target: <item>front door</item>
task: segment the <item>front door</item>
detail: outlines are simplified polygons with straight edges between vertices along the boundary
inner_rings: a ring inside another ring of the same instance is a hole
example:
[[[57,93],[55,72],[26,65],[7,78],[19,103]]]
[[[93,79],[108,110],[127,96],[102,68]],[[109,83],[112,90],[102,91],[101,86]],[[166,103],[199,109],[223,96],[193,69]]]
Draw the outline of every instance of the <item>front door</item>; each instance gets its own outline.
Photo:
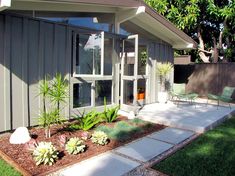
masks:
[[[139,45],[139,42],[138,35],[132,35],[123,41],[123,51],[122,55],[121,72],[121,109],[128,112],[132,111],[136,112],[135,111],[146,102],[146,95],[147,91],[146,86],[147,78],[146,74],[147,52],[147,47],[146,47]]]

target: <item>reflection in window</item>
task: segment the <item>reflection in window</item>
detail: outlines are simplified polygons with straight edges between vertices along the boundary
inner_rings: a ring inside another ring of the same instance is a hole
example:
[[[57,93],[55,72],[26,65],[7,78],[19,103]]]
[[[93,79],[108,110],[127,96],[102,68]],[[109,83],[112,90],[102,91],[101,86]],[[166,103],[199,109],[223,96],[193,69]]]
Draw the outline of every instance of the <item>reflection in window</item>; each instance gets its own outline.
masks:
[[[72,25],[80,27],[84,27],[99,30],[109,32],[114,32],[114,24],[113,19],[111,14],[107,14],[109,15],[103,15],[99,17],[74,17],[62,18],[58,17],[54,18],[48,17],[36,17],[39,18],[49,20],[54,22],[58,22]],[[80,14],[83,15],[89,15],[87,14]]]
[[[135,40],[133,39],[127,39],[129,40],[125,40],[125,48],[124,55],[125,53],[124,64],[124,75],[129,76],[134,76],[134,72],[135,56]]]
[[[134,88],[134,82],[132,81],[124,80],[123,95],[123,103],[129,105],[133,105],[134,101],[134,94],[133,89],[134,91],[133,86]]]
[[[81,83],[77,84],[74,84],[73,87],[73,108],[83,107],[87,106],[91,106],[91,83]]]
[[[139,46],[138,57],[138,75],[145,75],[146,73],[146,67],[148,56],[147,51],[147,47],[145,46]]]
[[[101,74],[101,34],[80,34],[76,36],[76,74]]]
[[[111,38],[105,37],[104,42],[104,75],[112,75],[112,60],[113,44],[113,39]]]
[[[112,80],[106,80],[104,81],[96,81],[95,86],[95,91],[96,89],[95,93],[96,97],[95,100],[95,104],[96,106],[100,106],[104,105],[104,99],[106,96],[106,102],[107,104],[111,104],[112,87]]]

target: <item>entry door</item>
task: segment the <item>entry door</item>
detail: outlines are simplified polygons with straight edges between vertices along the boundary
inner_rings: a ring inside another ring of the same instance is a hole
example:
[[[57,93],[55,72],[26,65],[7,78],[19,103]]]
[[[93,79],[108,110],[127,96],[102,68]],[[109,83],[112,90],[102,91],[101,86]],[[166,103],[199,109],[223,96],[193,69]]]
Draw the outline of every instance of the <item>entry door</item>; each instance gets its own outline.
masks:
[[[140,89],[139,87],[142,83],[145,90],[142,90],[142,92],[145,96],[146,92],[146,81],[145,74],[140,76],[141,75],[138,75],[139,71],[138,62],[138,52],[139,50],[138,35],[132,35],[123,41],[122,61],[121,66],[121,109],[128,112],[132,111],[136,111],[139,107],[139,106],[143,104],[145,97],[139,98]],[[146,65],[145,68],[146,69]]]

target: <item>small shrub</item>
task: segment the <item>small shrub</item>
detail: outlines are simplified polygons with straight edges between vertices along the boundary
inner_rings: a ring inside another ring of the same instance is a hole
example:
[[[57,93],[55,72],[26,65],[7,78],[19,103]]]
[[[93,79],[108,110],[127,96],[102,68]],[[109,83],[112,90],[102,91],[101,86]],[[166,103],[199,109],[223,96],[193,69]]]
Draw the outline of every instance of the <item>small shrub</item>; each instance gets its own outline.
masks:
[[[102,131],[108,135],[108,137],[110,133],[114,130],[115,130],[115,129],[102,125],[103,126],[99,126],[94,130],[97,131]]]
[[[83,140],[87,140],[91,138],[91,134],[90,133],[85,131],[86,132],[82,132],[81,137]]]
[[[121,122],[116,123],[115,128],[126,130],[133,127],[134,126],[132,126],[128,123],[124,121],[119,121]]]
[[[118,115],[118,110],[121,108],[118,106],[111,108],[107,108],[106,101],[106,96],[104,99],[104,112],[101,113],[100,116],[103,120],[109,123],[113,122],[117,119]]]
[[[70,127],[70,128],[75,129],[80,129],[84,131],[87,131],[92,128],[96,125],[101,121],[99,117],[97,116],[100,114],[95,111],[92,111],[90,112],[85,115],[84,116],[84,112],[82,116],[83,117],[74,117],[77,119],[78,123],[79,124],[75,124],[71,126]]]
[[[141,125],[147,123],[145,121],[138,118],[133,118],[135,119],[130,120],[130,122],[136,124],[137,125]]]
[[[81,153],[85,151],[86,145],[83,144],[83,141],[76,137],[72,138],[67,142],[67,143],[65,147],[66,151],[70,154],[77,155],[75,154]]]
[[[37,146],[33,152],[33,157],[36,162],[36,165],[44,164],[45,165],[53,165],[56,160],[58,159],[58,155],[59,153],[56,149],[52,144],[51,142],[40,142]]]
[[[58,141],[59,139],[59,144],[63,147],[64,147],[67,141],[67,138],[65,134],[63,134],[59,136]]]
[[[38,144],[36,140],[32,138],[31,140],[30,138],[30,141],[24,144],[24,148],[27,150],[32,151],[34,151]]]
[[[91,141],[94,143],[100,145],[106,145],[108,142],[108,138],[107,134],[102,131],[96,131],[92,134]]]

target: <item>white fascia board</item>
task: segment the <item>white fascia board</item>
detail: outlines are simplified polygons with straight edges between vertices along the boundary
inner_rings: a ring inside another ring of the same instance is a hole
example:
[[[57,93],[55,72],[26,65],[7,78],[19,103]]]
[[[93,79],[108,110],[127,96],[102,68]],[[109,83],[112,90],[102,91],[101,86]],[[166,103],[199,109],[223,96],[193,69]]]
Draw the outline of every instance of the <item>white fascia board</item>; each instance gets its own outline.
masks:
[[[176,49],[180,50],[183,49],[195,49],[195,47],[193,43],[186,43],[184,44],[173,44],[173,48]]]
[[[119,24],[131,19],[143,13],[145,13],[145,6],[140,6],[136,9],[128,10],[121,11],[117,13],[116,14],[116,22],[119,23]]]
[[[2,11],[10,7],[11,5],[11,0],[0,0],[0,11]]]

